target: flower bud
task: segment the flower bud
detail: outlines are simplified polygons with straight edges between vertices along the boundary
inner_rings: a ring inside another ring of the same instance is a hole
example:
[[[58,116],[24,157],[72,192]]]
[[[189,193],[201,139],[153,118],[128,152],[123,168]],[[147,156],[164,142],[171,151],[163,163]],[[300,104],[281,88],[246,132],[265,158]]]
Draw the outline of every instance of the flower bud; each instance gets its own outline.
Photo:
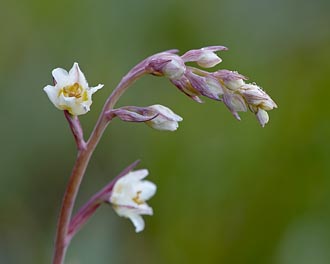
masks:
[[[200,76],[195,74],[190,71],[186,72],[186,76],[190,82],[192,87],[196,89],[199,93],[205,96],[215,100],[220,100],[219,96],[223,94],[224,93],[222,88],[220,84],[217,79],[216,79],[210,75],[204,76]]]
[[[213,76],[220,80],[227,88],[233,91],[234,91],[238,90],[241,86],[245,84],[244,80],[248,79],[244,76],[236,72],[227,70],[220,70],[213,73]]]
[[[173,80],[175,80],[181,78],[185,72],[186,68],[186,67],[182,60],[172,60],[166,64],[165,65],[162,70],[164,75],[165,76],[170,79]]]
[[[272,110],[273,108],[277,108],[277,106],[275,102],[271,99],[267,93],[262,90],[259,86],[252,84],[245,84],[240,88],[240,92],[244,97],[248,104],[255,106],[256,106],[265,110]]]
[[[146,124],[155,129],[163,131],[175,131],[178,127],[178,122],[179,122],[183,120],[180,116],[175,114],[172,110],[164,106],[160,105],[156,104],[158,105],[153,105],[148,107],[148,110],[157,115],[156,116],[156,117],[150,120],[145,122]]]
[[[159,76],[165,76],[171,80],[175,80],[181,78],[185,72],[186,71],[186,67],[182,59],[178,55],[166,53],[162,53],[156,57],[151,59],[146,67],[146,68],[151,74]]]
[[[184,120],[180,116],[176,115],[173,111],[166,107],[161,105],[151,105],[153,106],[143,107],[129,106],[118,108],[120,109],[114,109],[107,113],[109,117],[117,116],[119,118],[124,121],[131,122],[143,122],[154,129],[166,131],[175,131],[178,127],[178,122]]]
[[[264,125],[268,123],[269,119],[268,113],[264,110],[260,108],[259,108],[256,114],[256,116],[258,120],[258,121],[262,127],[266,126]]]
[[[188,78],[184,75],[179,79],[173,80],[170,81],[179,89],[179,90],[188,96],[195,101],[199,103],[200,103],[204,102],[198,97],[202,94],[192,86]]]
[[[227,50],[227,48],[222,46],[209,46],[211,47],[207,47],[195,50],[191,50],[182,55],[182,58],[184,62],[195,62],[200,66],[204,68],[209,68],[213,67],[218,64],[222,61],[221,58],[216,55],[215,52],[222,50]]]
[[[151,112],[148,108],[142,107],[130,106],[126,106],[128,107],[123,107],[116,109],[114,109],[107,113],[108,117],[111,118],[115,116],[122,120],[122,121],[131,122],[145,122],[150,120],[154,118],[158,115]]]
[[[237,120],[240,120],[240,118],[238,114],[236,113],[240,111],[245,112],[247,111],[247,107],[246,103],[241,95],[237,94],[225,93],[223,96],[223,101],[228,108]]]

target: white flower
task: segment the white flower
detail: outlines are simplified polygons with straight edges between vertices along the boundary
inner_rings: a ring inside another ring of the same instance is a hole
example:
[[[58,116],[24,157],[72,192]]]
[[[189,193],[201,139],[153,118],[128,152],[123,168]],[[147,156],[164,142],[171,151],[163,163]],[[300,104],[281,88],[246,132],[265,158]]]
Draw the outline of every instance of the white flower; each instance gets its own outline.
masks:
[[[156,185],[150,181],[142,180],[144,178],[148,175],[148,170],[144,169],[142,170],[134,171],[129,173],[122,177],[115,183],[110,199],[110,201],[113,205],[114,210],[116,211],[119,216],[125,217],[130,219],[134,225],[136,232],[141,232],[144,228],[144,221],[141,215],[153,215],[153,210],[145,201],[151,198],[155,194],[156,190]]]
[[[158,130],[169,131],[175,131],[178,127],[178,122],[182,121],[183,120],[180,116],[176,114],[170,109],[162,105],[153,105],[148,107],[148,109],[152,111],[156,114],[158,114],[158,116],[154,118],[149,121],[144,122],[151,127]]]
[[[103,87],[102,83],[94,87],[89,87],[85,77],[81,71],[79,67],[78,63],[74,63],[73,66],[69,72],[61,68],[57,68],[52,71],[53,76],[55,85],[54,86],[48,85],[43,89],[47,94],[50,100],[58,109],[62,110],[66,110],[72,115],[79,115],[87,113],[90,109],[92,102],[92,94]]]

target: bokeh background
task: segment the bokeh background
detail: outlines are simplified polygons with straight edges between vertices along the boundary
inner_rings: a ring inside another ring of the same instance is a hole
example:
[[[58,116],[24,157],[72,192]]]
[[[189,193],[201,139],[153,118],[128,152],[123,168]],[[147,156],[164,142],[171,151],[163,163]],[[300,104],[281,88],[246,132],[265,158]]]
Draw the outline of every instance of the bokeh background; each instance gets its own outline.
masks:
[[[81,206],[90,196],[135,159],[143,159],[139,167],[150,169],[149,179],[158,185],[157,195],[149,201],[154,210],[154,217],[146,217],[146,230],[138,235],[128,220],[117,216],[109,206],[103,206],[74,239],[69,249],[66,263],[77,264],[104,263],[137,263],[150,264],[185,263],[322,264],[330,263],[330,113],[329,109],[330,37],[330,2],[326,0],[305,1],[295,0],[257,0],[152,1],[66,0],[48,1],[38,0],[5,1],[0,2],[0,112],[1,130],[0,167],[1,171],[0,196],[0,263],[9,264],[50,263],[57,216],[63,192],[75,158],[75,147],[63,114],[52,106],[42,88],[51,82],[51,70],[56,67],[71,68],[73,62],[78,61],[90,84],[104,83],[105,87],[95,95],[91,113],[80,118],[88,136],[107,97],[124,74],[134,65],[147,56],[166,49],[177,48],[184,51],[209,45],[225,45],[231,49],[220,54],[224,61],[216,69],[222,68],[239,71],[263,87],[279,105],[278,109],[270,112],[270,123],[262,130],[252,113],[243,113],[241,122],[236,121],[222,104],[206,99],[205,104],[199,105],[183,95],[165,79],[149,76],[138,81],[120,101],[120,105],[148,105],[159,103],[167,106],[185,118],[177,132],[170,133],[155,131],[142,124],[123,123],[116,120],[107,130],[92,159],[78,197],[77,206]]]

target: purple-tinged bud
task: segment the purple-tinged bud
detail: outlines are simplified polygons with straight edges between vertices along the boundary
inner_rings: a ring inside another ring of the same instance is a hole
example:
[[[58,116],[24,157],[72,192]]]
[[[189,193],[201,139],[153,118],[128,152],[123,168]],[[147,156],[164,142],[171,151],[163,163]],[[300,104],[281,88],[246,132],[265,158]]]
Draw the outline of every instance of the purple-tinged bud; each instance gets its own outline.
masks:
[[[227,50],[227,48],[222,46],[210,46],[212,47],[207,47],[195,50],[191,50],[187,52],[183,55],[181,56],[184,62],[195,62],[200,66],[204,68],[209,68],[213,67],[218,64],[222,61],[221,58],[216,55],[215,52],[222,50]]]
[[[172,110],[164,106],[156,104],[158,105],[151,105],[153,106],[144,107],[128,106],[116,109],[111,110],[108,114],[110,116],[116,116],[123,121],[132,122],[143,122],[154,129],[166,131],[175,131],[178,127],[178,122],[184,120],[180,116],[175,114]]]
[[[258,121],[262,127],[266,126],[264,125],[268,123],[269,119],[268,113],[264,110],[260,108],[259,108],[256,114],[256,116],[258,120]]]
[[[248,80],[246,79],[248,78],[236,72],[227,70],[220,70],[213,73],[213,76],[222,81],[225,86],[229,89],[233,91],[237,90],[238,89],[243,85],[245,84],[244,80]]]
[[[217,79],[216,79],[210,75],[208,76],[200,76],[195,74],[190,71],[187,71],[186,76],[189,80],[192,87],[196,89],[199,93],[205,96],[215,100],[220,100],[219,96],[223,94],[224,93],[222,88],[220,84]]]
[[[202,94],[194,88],[192,86],[190,82],[186,76],[184,74],[180,79],[172,80],[171,81],[178,89],[195,101],[199,103],[203,103],[203,101],[198,97]]]
[[[240,89],[240,93],[242,94],[249,105],[258,106],[256,107],[261,108],[264,110],[271,110],[277,107],[276,103],[271,99],[267,93],[262,90],[259,86],[252,84],[244,84]]]
[[[151,59],[146,67],[146,68],[151,74],[159,76],[165,76],[173,81],[182,77],[186,70],[186,67],[183,60],[178,55],[172,54],[164,53],[162,54],[161,54],[157,57]]]
[[[241,111],[244,112],[248,111],[247,110],[247,106],[246,103],[241,95],[238,94],[226,93],[223,96],[223,101],[228,108],[237,120],[240,120],[240,116],[236,113]]]
[[[172,60],[164,66],[162,70],[165,76],[168,78],[173,80],[180,79],[183,75],[185,73],[186,67],[182,60]]]
[[[150,120],[156,117],[158,115],[153,113],[152,113],[146,108],[145,107],[127,106],[128,107],[124,107],[116,109],[111,110],[109,113],[110,116],[115,116],[122,120],[122,121],[131,122],[145,122]]]

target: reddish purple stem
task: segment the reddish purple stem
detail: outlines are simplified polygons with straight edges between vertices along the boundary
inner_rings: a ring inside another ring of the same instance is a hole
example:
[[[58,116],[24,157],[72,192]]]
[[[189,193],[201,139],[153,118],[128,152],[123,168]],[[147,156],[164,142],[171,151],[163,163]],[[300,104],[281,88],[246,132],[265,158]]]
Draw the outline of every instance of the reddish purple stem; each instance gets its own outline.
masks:
[[[75,141],[78,149],[80,151],[86,148],[86,143],[84,140],[83,136],[83,132],[78,116],[74,116],[70,114],[66,109],[64,112],[64,114],[70,126],[72,132],[74,136]]]

